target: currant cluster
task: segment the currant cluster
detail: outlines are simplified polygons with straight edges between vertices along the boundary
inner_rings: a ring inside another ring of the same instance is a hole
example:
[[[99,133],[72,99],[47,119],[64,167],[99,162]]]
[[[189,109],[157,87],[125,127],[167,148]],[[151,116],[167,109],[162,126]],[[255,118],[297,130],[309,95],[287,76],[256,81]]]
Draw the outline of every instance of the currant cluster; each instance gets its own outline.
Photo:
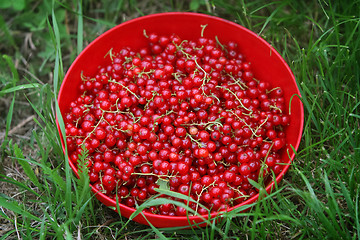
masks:
[[[166,183],[168,189],[187,195],[202,205],[192,203],[188,205],[200,214],[208,214],[207,208],[213,212],[223,210],[240,203],[258,192],[249,182],[249,178],[256,181],[274,172],[277,176],[283,168],[280,152],[286,145],[284,127],[289,124],[289,117],[286,113],[283,92],[280,87],[270,88],[269,83],[255,78],[250,64],[239,50],[236,42],[232,41],[222,44],[218,40],[201,37],[195,40],[184,40],[175,34],[164,36],[153,33],[148,35],[144,32],[149,45],[139,50],[124,48],[116,52],[110,50],[106,57],[112,59],[110,64],[99,68],[95,76],[83,76],[78,98],[71,102],[67,112],[64,116],[66,127],[66,140],[71,162],[76,166],[85,149],[87,150],[86,161],[91,183],[96,189],[130,207],[134,207],[157,193],[160,180]],[[171,204],[166,204],[145,210],[155,214],[183,216],[187,214],[185,209]]]

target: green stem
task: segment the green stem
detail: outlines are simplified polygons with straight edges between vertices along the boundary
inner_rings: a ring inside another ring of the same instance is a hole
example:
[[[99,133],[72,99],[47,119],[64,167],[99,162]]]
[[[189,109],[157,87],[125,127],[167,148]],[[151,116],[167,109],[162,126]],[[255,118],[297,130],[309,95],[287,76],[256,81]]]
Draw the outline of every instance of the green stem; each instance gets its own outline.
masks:
[[[135,96],[138,100],[140,99],[135,93],[130,90],[129,89],[129,88],[125,86],[119,82],[118,82],[114,80],[110,79],[109,82],[110,82],[120,85],[124,88],[130,93]]]
[[[221,86],[216,86],[216,88],[221,88],[226,90],[232,94],[239,102],[239,103],[241,106],[243,108],[251,113],[252,113],[252,110],[249,109],[245,107],[241,101],[236,95],[236,94],[229,89],[226,88]]]

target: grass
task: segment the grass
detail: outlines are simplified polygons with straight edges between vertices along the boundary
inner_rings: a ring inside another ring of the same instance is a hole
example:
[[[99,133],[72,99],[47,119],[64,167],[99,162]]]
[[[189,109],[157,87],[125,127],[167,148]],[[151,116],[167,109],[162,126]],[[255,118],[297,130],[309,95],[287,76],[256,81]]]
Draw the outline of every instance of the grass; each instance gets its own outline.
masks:
[[[1,176],[0,207],[0,239],[136,239],[160,238],[165,239],[343,239],[360,239],[360,169],[360,66],[360,1],[299,1],[291,0],[270,2],[261,0],[249,1],[242,0],[140,1],[92,1],[62,1],[30,0],[0,3],[0,101]],[[285,59],[295,75],[305,108],[305,122],[302,142],[293,164],[285,178],[274,191],[252,206],[252,210],[248,212],[230,212],[216,224],[211,224],[205,228],[184,230],[176,229],[158,229],[140,225],[121,217],[115,212],[103,206],[90,194],[86,178],[77,179],[72,173],[63,155],[55,123],[55,113],[59,111],[55,101],[64,73],[81,50],[97,36],[111,27],[122,22],[142,15],[168,11],[195,11],[219,16],[236,22],[259,34],[274,46]]]

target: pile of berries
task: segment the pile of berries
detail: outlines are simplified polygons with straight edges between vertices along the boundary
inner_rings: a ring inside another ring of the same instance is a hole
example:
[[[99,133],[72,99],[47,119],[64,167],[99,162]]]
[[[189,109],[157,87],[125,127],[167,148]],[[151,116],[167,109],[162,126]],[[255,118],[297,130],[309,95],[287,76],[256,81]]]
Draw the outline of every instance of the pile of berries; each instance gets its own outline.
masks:
[[[286,146],[284,129],[289,123],[289,117],[286,111],[282,88],[276,87],[270,88],[269,83],[257,79],[245,57],[240,53],[236,42],[220,43],[217,38],[213,39],[202,37],[195,40],[184,40],[175,34],[165,36],[143,32],[149,44],[140,49],[123,48],[115,53],[111,48],[106,57],[111,59],[111,64],[100,67],[95,76],[82,76],[78,97],[71,102],[64,117],[66,132],[66,140],[70,160],[76,167],[86,148],[85,159],[91,183],[95,188],[113,199],[117,197],[122,204],[133,208],[158,193],[159,181],[166,182],[166,188],[189,196],[199,204],[190,202],[189,206],[202,215],[223,210],[238,204],[257,194],[257,190],[249,183],[249,179],[256,181],[269,175],[273,171],[277,176],[283,168],[280,152]],[[145,209],[155,214],[174,216],[183,216],[187,214],[186,209],[170,204],[164,204]]]

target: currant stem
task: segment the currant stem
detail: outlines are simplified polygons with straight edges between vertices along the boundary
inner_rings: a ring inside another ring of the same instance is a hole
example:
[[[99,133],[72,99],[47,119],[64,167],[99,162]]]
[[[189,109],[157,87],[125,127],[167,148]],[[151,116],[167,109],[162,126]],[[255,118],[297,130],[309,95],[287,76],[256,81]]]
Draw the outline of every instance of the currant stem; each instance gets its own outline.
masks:
[[[139,73],[138,76],[140,78],[144,75],[145,75],[150,78],[150,74],[154,73],[155,70],[151,69],[151,70],[147,72],[143,72],[145,71]]]
[[[221,86],[216,86],[216,88],[221,88],[226,90],[232,94],[239,102],[239,103],[241,106],[243,108],[251,113],[252,113],[252,110],[249,109],[245,107],[241,101],[236,95],[236,94],[229,89],[226,88]]]
[[[153,125],[152,131],[154,132],[155,126],[155,124],[158,125],[157,120],[161,118],[162,117],[166,116],[174,112],[175,111],[171,110],[162,115],[156,118]]]
[[[227,74],[227,76],[228,76],[235,82],[231,84],[228,85],[237,85],[243,90],[245,90],[247,88],[246,84],[242,82],[240,78],[239,79],[235,79],[235,77],[230,74]]]
[[[220,100],[216,95],[212,94],[211,94],[210,97],[214,97],[220,104],[221,102]]]
[[[235,198],[232,200],[240,199],[238,198],[243,198],[244,197],[245,198],[250,196],[248,195],[246,195],[242,193],[239,189],[235,188],[228,184],[227,186],[233,190],[241,194],[243,196],[241,197]]]
[[[135,96],[138,100],[140,99],[135,93],[130,90],[128,90],[130,89],[119,82],[116,81],[112,79],[109,79],[109,83],[110,82],[120,85],[124,88],[130,93]]]
[[[149,37],[146,32],[146,29],[143,29],[143,36],[144,34],[145,38],[149,38]]]
[[[187,135],[191,140],[197,144],[198,144],[199,149],[200,148],[204,147],[204,143],[203,143],[198,140],[194,139],[191,135],[192,134],[186,133],[186,137]]]
[[[221,117],[212,122],[202,123],[195,123],[183,124],[180,125],[184,126],[205,126],[206,130],[207,129],[214,125],[216,125],[222,127],[223,127],[223,125],[220,120],[224,117]],[[208,129],[210,130],[212,129]]]
[[[163,179],[161,180],[168,181],[170,180],[162,178],[163,177],[167,178],[176,177],[176,175],[160,175],[152,173],[137,173],[133,172],[135,173],[131,173],[131,175],[140,175],[151,176],[155,176],[161,178]]]
[[[263,123],[262,123],[255,129],[255,133],[267,122],[268,118],[268,116],[267,116]],[[254,135],[257,137],[258,137],[258,135]]]
[[[106,54],[104,57],[105,58],[109,55],[112,62],[113,60],[113,53],[112,52],[113,48],[111,48]]]
[[[217,43],[222,49],[223,51],[227,52],[227,50],[223,44],[222,45],[218,38],[219,37],[215,36],[215,39]]]
[[[279,89],[280,89],[280,87],[276,87],[270,90],[268,90],[267,89],[266,94],[272,93],[271,92],[276,90]]]
[[[209,82],[210,79],[207,72],[198,64],[197,59],[195,56],[194,61],[196,65],[204,74],[204,76],[202,80],[203,82],[201,86],[202,92],[203,90],[203,95],[207,96],[204,91],[204,87],[207,82]]]
[[[261,169],[265,169],[269,167],[268,166],[266,163],[266,160],[270,154],[272,148],[274,144],[274,143],[273,141],[269,149],[268,150],[268,151],[265,157],[264,156],[264,161],[261,162]]]
[[[256,131],[254,131],[251,127],[246,121],[236,114],[237,113],[232,112],[233,116],[234,115],[248,127],[251,131],[254,136],[258,137],[258,134],[257,136]]]
[[[85,137],[82,143],[83,145],[87,139],[96,131],[96,129],[100,124],[103,119],[104,121],[104,112],[103,112],[101,117],[98,122],[94,127],[92,131]]]
[[[173,42],[173,43],[175,46],[177,50],[178,51],[179,51],[183,54],[184,54],[187,59],[191,59],[193,56],[190,54],[185,52],[182,47],[181,45],[185,42],[189,42],[186,40],[184,40],[178,45]]]
[[[270,108],[277,110],[281,113],[282,113],[282,110],[276,106],[274,105],[270,105]]]
[[[209,25],[207,24],[203,25],[200,25],[201,29],[201,37],[205,36],[204,35],[204,32],[205,28]]]
[[[81,73],[81,78],[84,83],[86,80],[87,80],[82,70]]]
[[[154,100],[155,96],[160,95],[156,92],[153,92],[153,95],[151,99],[149,99],[144,107],[144,110],[148,108],[149,103]]]
[[[197,202],[196,200],[197,204],[196,207],[195,212],[197,212],[199,204],[200,201],[199,201],[202,194],[202,193],[210,187],[215,185],[215,181],[212,182],[212,183],[207,186],[203,187],[201,190],[200,194],[196,194],[197,196]]]

